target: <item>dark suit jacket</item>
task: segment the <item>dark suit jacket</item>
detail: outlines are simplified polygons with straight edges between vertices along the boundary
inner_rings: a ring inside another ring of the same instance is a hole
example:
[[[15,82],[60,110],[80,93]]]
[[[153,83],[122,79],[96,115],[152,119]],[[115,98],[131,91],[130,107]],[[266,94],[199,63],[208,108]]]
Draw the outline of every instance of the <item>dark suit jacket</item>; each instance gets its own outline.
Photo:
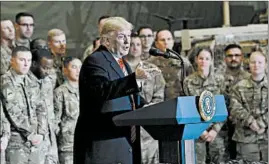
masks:
[[[74,164],[119,164],[117,163],[126,164],[139,164],[141,160],[139,133],[139,128],[137,127],[137,141],[133,145],[130,140],[131,132],[131,127],[118,127],[113,123],[112,118],[116,115],[133,110],[132,109],[132,100],[130,96],[132,93],[136,99],[138,91],[140,91],[137,85],[134,73],[131,73],[131,69],[126,62],[125,66],[130,74],[125,77],[117,62],[104,46],[100,46],[95,52],[86,58],[81,68],[79,80],[80,102],[80,115],[78,119],[75,132],[74,147]]]

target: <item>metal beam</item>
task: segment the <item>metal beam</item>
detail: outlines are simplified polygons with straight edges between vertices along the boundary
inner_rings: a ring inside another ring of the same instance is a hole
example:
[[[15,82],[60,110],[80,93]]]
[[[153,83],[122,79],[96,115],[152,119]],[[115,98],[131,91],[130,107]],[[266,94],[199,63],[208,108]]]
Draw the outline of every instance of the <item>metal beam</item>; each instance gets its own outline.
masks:
[[[268,40],[268,33],[250,33],[248,34],[243,34],[229,35],[228,37],[224,35],[219,35],[215,36],[216,45],[224,45],[228,43],[237,43],[245,41],[258,40]]]
[[[181,38],[182,48],[183,52],[185,50],[189,50],[190,48],[191,42],[193,39],[202,38],[210,36],[219,36],[218,39],[218,44],[222,44],[226,41],[232,41],[230,40],[240,41],[255,40],[268,39],[268,25],[266,24],[255,24],[251,25],[243,26],[231,27],[217,28],[197,29],[192,29],[188,30],[176,31],[174,33],[175,38]]]
[[[230,25],[230,16],[229,1],[228,0],[224,0],[223,3],[223,18],[224,22],[223,27],[229,27]]]
[[[196,29],[185,30],[188,32],[190,37],[201,37],[215,35],[231,34],[240,33],[248,33],[263,32],[267,32],[268,34],[268,25],[266,24],[252,24],[254,25],[241,26],[233,27],[215,28]],[[182,34],[181,33],[183,32],[179,31],[175,31],[174,34],[175,37],[179,37],[180,38]]]

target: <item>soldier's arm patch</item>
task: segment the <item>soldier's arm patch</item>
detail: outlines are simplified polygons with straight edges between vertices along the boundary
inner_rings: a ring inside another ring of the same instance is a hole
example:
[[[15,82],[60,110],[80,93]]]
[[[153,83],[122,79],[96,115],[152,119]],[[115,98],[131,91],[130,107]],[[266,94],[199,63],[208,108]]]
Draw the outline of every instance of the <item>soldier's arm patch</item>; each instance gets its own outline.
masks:
[[[15,93],[14,86],[11,86],[10,84],[6,84],[2,86],[2,91],[4,98],[6,101],[10,101],[14,100],[15,97]]]

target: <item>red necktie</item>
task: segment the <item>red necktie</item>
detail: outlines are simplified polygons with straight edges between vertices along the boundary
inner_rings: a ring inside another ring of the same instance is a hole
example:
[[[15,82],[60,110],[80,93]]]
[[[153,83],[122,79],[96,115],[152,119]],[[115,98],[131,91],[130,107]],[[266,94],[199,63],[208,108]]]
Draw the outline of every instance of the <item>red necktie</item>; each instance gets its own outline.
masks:
[[[123,70],[124,68],[124,63],[122,58],[121,57],[118,61],[118,63],[121,69]]]
[[[126,77],[128,74],[128,73],[126,69],[122,58],[121,57],[118,61],[118,63],[124,74]]]
[[[126,71],[125,66],[122,58],[121,57],[118,61],[118,63],[124,74],[124,75],[128,75],[127,70]],[[131,126],[131,139],[132,143],[134,143],[136,139],[136,128],[135,126]],[[133,95],[130,95],[130,96],[132,100],[131,104],[132,102],[132,110],[135,110],[135,105]]]

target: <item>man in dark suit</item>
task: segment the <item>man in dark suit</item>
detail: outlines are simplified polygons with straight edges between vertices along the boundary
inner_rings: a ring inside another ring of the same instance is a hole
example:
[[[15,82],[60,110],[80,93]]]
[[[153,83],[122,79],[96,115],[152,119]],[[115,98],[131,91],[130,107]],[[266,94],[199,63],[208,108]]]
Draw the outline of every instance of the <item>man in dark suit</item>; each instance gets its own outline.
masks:
[[[120,17],[111,17],[106,20],[101,30],[101,41],[102,45],[94,52],[86,58],[82,66],[79,79],[80,103],[80,115],[78,119],[75,132],[74,149],[74,164],[140,164],[141,162],[139,127],[117,127],[113,122],[112,118],[119,114],[133,110],[138,107],[137,93],[141,90],[138,81],[147,78],[146,73],[139,68],[135,73],[131,73],[131,69],[125,61],[122,62],[122,56],[127,55],[130,45],[130,37],[133,26],[124,19]]]

